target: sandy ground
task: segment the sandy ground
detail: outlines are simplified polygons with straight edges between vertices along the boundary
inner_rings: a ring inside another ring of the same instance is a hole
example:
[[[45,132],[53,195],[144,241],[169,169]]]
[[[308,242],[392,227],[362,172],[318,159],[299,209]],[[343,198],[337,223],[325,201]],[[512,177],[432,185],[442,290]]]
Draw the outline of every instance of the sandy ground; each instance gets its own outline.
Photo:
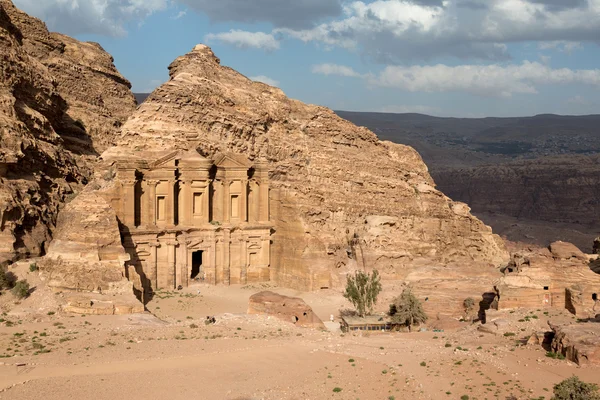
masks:
[[[41,290],[0,317],[0,399],[175,399],[459,399],[466,394],[471,399],[504,399],[511,394],[520,399],[551,399],[553,384],[574,374],[589,382],[600,383],[600,367],[581,368],[567,361],[548,358],[543,347],[522,345],[519,341],[535,331],[547,330],[547,320],[572,320],[572,316],[555,311],[519,310],[495,316],[504,319],[515,336],[483,334],[477,330],[477,325],[459,324],[457,328],[443,332],[383,333],[343,333],[300,328],[272,317],[245,315],[249,296],[264,289],[303,298],[323,320],[348,305],[339,293],[332,290],[304,293],[265,285],[221,287],[201,285],[176,292],[160,292],[150,304],[146,314],[123,316],[75,316],[62,313],[53,307],[52,295]],[[204,317],[215,314],[217,324],[204,326]],[[10,294],[4,294],[2,300],[6,307]]]

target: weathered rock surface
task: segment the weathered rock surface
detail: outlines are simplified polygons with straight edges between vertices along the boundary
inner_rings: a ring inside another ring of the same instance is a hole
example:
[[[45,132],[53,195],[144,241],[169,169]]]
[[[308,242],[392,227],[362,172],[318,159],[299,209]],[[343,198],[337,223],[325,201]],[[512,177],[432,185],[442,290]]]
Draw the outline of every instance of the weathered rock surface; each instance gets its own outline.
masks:
[[[112,141],[113,133],[135,107],[135,101],[129,90],[129,84],[115,69],[111,57],[96,44],[82,43],[62,35],[49,32],[41,21],[22,13],[8,0],[0,0],[0,53],[3,58],[0,74],[0,119],[2,126],[0,133],[0,263],[24,256],[44,254],[60,205],[82,187],[92,175],[85,158],[99,152]]]
[[[112,296],[87,293],[78,293],[67,296],[66,304],[62,306],[63,311],[76,314],[99,315],[120,315],[142,313],[145,311],[143,304],[136,300],[134,296],[120,295],[112,295]]]
[[[285,321],[293,323],[298,326],[314,328],[320,328],[325,329],[323,322],[315,315],[311,308],[300,298],[290,297],[282,295],[269,291],[264,291],[255,294],[250,297],[249,302],[248,314],[259,314],[273,316]]]
[[[498,307],[502,309],[519,307],[532,308],[547,307],[551,308],[566,309],[581,318],[587,318],[594,317],[600,310],[600,304],[596,301],[597,295],[600,291],[600,275],[592,270],[592,263],[589,258],[572,244],[563,242],[554,242],[546,249],[531,247],[512,254],[512,260],[504,270],[504,276],[496,282],[495,287],[499,297]]]
[[[600,222],[600,180],[600,154],[587,156],[576,155],[549,157],[542,157],[535,160],[523,160],[462,168],[444,168],[438,165],[433,174],[442,191],[452,198],[468,203],[476,214],[482,212],[490,215],[490,218],[482,217],[486,222],[493,223],[496,231],[495,217],[504,215],[517,217],[519,221],[547,221],[554,224],[566,223],[579,225],[572,233],[567,228],[562,232],[556,232],[552,240],[567,237],[571,240],[582,237],[577,244],[586,251],[590,251],[591,240]],[[528,234],[528,238],[518,239],[544,246],[547,245],[545,231],[533,228]],[[508,225],[502,232],[510,236],[519,232]]]
[[[208,47],[199,44],[192,52],[175,60],[170,67],[171,79],[156,90],[124,125],[118,143],[124,151],[173,148],[178,149],[198,148],[200,152],[209,157],[223,151],[239,152],[251,159],[265,159],[270,163],[271,213],[275,226],[272,253],[272,279],[283,285],[301,289],[315,289],[342,285],[344,271],[355,268],[376,268],[387,278],[402,279],[420,265],[444,265],[464,263],[474,266],[497,266],[508,258],[500,238],[492,234],[491,229],[470,214],[467,205],[454,202],[437,190],[420,156],[410,147],[379,141],[373,133],[341,119],[330,110],[288,99],[281,90],[250,80],[233,70],[223,66]]]
[[[600,364],[600,323],[593,323],[595,322],[569,325],[558,325],[548,322],[554,334],[554,338],[551,345],[552,352],[563,354],[567,359],[580,365]]]
[[[88,187],[60,212],[54,238],[49,247],[48,253],[40,263],[41,276],[48,281],[47,285],[54,290],[66,290],[105,293],[129,293],[133,299],[133,284],[126,279],[124,264],[129,258],[122,245],[116,216],[114,211],[104,199],[95,191]]]

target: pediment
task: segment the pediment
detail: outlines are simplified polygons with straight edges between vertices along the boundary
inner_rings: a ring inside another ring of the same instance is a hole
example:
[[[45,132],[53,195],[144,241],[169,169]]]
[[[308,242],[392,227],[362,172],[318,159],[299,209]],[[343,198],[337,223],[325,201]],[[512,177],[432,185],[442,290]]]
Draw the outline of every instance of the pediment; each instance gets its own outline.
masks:
[[[252,167],[252,165],[247,158],[240,154],[230,153],[224,153],[218,155],[215,159],[214,163],[217,167],[224,168],[243,168],[248,169]]]
[[[151,169],[152,168],[157,168],[165,165],[177,159],[180,154],[179,151],[172,151],[165,154],[161,157],[150,164]]]

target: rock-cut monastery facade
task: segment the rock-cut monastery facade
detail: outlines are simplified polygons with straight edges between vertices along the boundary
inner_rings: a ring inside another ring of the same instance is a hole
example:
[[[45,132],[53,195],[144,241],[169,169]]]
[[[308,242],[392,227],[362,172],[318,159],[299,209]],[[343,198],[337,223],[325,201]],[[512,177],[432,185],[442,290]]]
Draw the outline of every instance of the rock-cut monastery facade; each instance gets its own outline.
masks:
[[[252,164],[242,155],[230,153],[218,155],[213,161],[203,157],[195,151],[185,152],[174,152],[160,154],[152,153],[136,154],[116,160],[116,173],[120,188],[111,202],[119,217],[121,234],[126,251],[130,254],[129,268],[134,268],[140,278],[143,291],[185,287],[197,280],[212,284],[229,284],[270,281],[270,249],[272,228],[269,212],[269,184],[267,164],[259,162]]]

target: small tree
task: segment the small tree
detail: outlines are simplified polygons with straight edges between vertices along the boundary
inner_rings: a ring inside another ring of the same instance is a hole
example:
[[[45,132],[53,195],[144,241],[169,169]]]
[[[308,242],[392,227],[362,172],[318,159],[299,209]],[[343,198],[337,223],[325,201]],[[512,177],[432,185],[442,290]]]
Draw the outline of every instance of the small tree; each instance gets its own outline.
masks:
[[[15,285],[12,290],[13,295],[19,299],[22,299],[28,297],[29,293],[30,287],[29,283],[25,280],[19,280]]]
[[[376,269],[371,273],[366,273],[362,271],[356,271],[354,276],[350,275],[347,276],[347,282],[345,291],[343,296],[351,302],[356,309],[359,316],[362,317],[371,313],[374,305],[377,303],[377,298],[382,289],[379,273]]]
[[[395,323],[407,325],[410,332],[412,329],[412,325],[426,322],[428,318],[422,307],[421,303],[412,292],[411,288],[405,288],[401,295],[394,299],[393,303],[390,306],[389,314],[393,322]]]
[[[2,290],[9,289],[11,284],[10,280],[9,280],[6,272],[0,267],[0,291]]]
[[[572,377],[564,380],[554,386],[554,387],[552,400],[600,400],[600,395],[598,392],[598,386],[595,384],[581,382],[577,376],[572,376]]]
[[[475,301],[473,298],[469,297],[470,298],[466,298],[463,302],[463,306],[465,313],[465,320],[469,320],[472,324],[473,320],[473,316],[472,314],[474,310],[475,306]]]

